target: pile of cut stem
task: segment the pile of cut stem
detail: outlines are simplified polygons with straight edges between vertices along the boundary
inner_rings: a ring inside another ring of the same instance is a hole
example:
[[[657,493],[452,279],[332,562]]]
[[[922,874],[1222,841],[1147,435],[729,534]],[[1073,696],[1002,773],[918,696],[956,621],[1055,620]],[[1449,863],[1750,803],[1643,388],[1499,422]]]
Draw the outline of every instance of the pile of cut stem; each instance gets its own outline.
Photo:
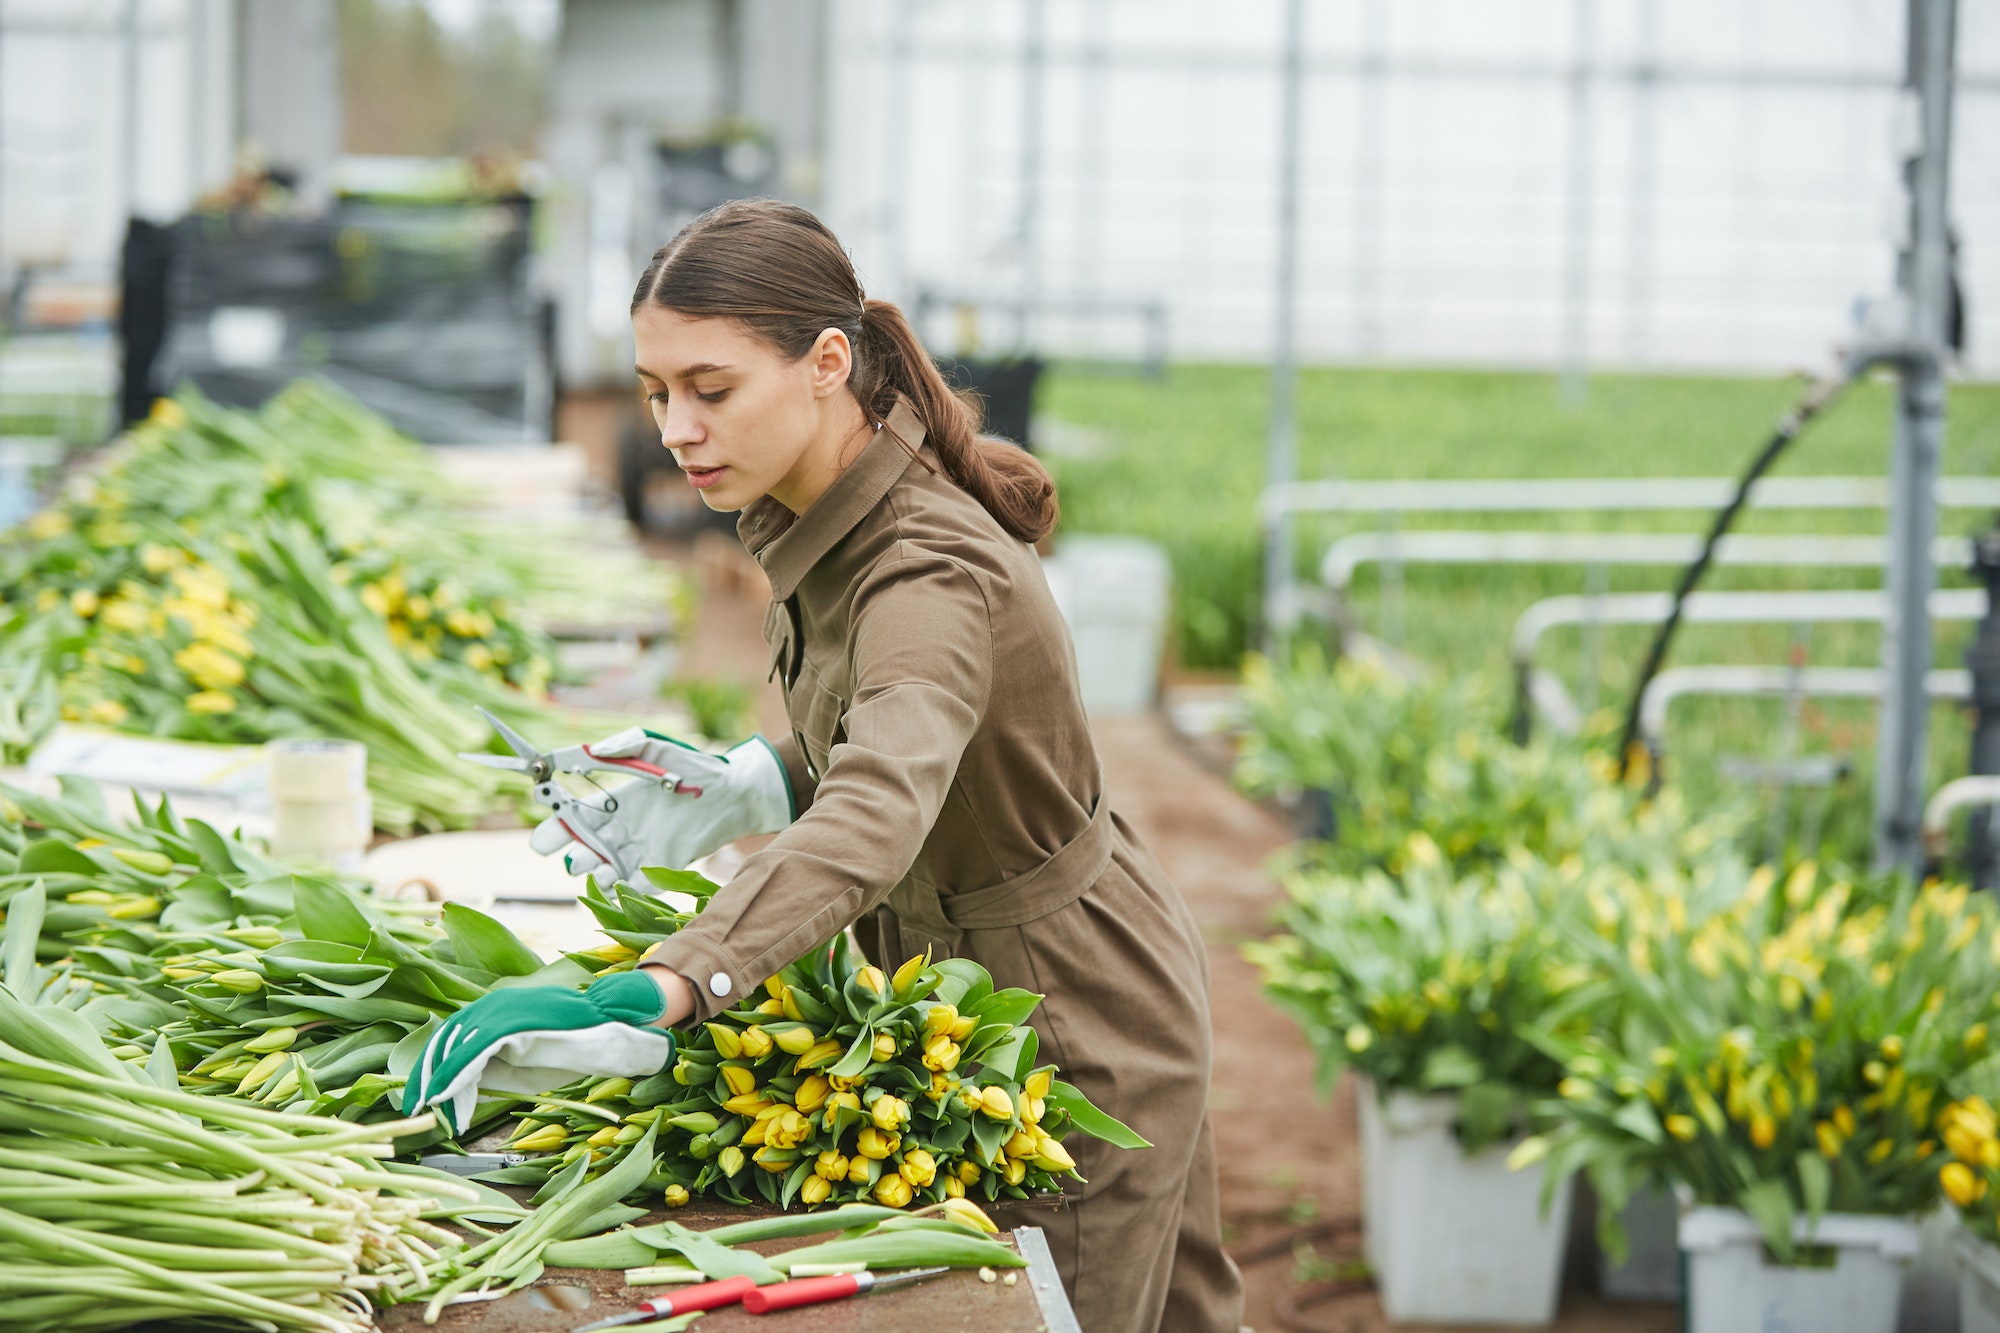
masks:
[[[261,1329],[353,1333],[372,1327],[371,1301],[388,1303],[429,1289],[464,1246],[461,1238],[425,1219],[454,1211],[439,1198],[478,1199],[476,1192],[443,1181],[384,1169],[394,1138],[430,1129],[432,1116],[363,1126],[327,1117],[288,1115],[226,1098],[194,1096],[178,1089],[164,1043],[145,1069],[112,1058],[86,1022],[65,1010],[25,1005],[0,989],[0,1305],[9,1328],[24,1333],[116,1327],[154,1318],[234,1318]]]

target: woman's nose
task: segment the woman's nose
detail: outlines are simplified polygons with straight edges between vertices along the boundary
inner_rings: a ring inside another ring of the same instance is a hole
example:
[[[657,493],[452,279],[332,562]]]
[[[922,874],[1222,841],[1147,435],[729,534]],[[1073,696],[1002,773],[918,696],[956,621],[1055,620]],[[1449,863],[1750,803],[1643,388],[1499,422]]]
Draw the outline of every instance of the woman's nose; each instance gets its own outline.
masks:
[[[703,437],[703,433],[693,413],[686,408],[670,400],[657,414],[656,421],[659,427],[663,446],[671,450],[699,443]]]

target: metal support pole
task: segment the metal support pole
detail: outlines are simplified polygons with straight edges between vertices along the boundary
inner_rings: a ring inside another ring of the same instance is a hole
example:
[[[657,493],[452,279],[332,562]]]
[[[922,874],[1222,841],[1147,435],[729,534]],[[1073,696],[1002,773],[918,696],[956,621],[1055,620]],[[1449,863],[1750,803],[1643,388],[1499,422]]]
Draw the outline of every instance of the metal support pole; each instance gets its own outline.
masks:
[[[1304,70],[1305,0],[1286,0],[1280,87],[1276,257],[1266,486],[1293,482],[1297,476],[1296,439],[1296,340],[1301,134]],[[1276,653],[1293,618],[1293,521],[1289,511],[1282,511],[1269,520],[1266,535],[1263,635],[1266,654]]]
[[[1875,868],[1918,871],[1922,860],[1921,820],[1924,803],[1929,702],[1923,683],[1931,664],[1932,634],[1926,599],[1936,582],[1930,547],[1936,530],[1935,485],[1940,469],[1945,420],[1943,353],[1948,282],[1947,222],[1956,0],[1908,0],[1907,96],[1915,103],[1920,140],[1905,167],[1911,222],[1908,247],[1899,258],[1899,288],[1906,306],[1912,354],[1903,360],[1893,443],[1890,590],[1892,611],[1881,642],[1886,685],[1880,711],[1875,799]]]
[[[1019,350],[1026,354],[1034,349],[1036,338],[1035,318],[1041,292],[1041,228],[1043,173],[1044,80],[1047,61],[1047,21],[1046,0],[1024,0],[1024,30],[1021,85],[1022,105],[1022,137],[1019,186],[1020,208],[1017,236],[1020,255],[1020,308],[1017,326]]]
[[[889,289],[899,301],[908,302],[915,298],[911,283],[907,217],[909,204],[908,165],[914,78],[913,31],[916,21],[915,0],[897,0],[891,12],[889,39],[889,114],[886,119],[885,185],[883,203],[883,222],[892,278]]]
[[[1595,0],[1573,0],[1572,15],[1574,55],[1570,78],[1570,112],[1561,362],[1560,399],[1566,407],[1581,407],[1588,397],[1588,353],[1593,174],[1592,133],[1593,28]]]
[[[1982,535],[1975,545],[1972,572],[1987,588],[1988,610],[1965,654],[1972,681],[1972,697],[1976,719],[1970,749],[1970,774],[1978,776],[2000,775],[2000,527]],[[2000,838],[1996,838],[1994,806],[1976,806],[1968,816],[1966,868],[1973,887],[1987,889],[2000,882]]]
[[[123,236],[137,210],[137,181],[140,157],[138,141],[141,122],[139,111],[139,41],[137,0],[124,0],[120,13],[118,32],[122,122],[119,135],[118,186],[120,194],[119,236]]]

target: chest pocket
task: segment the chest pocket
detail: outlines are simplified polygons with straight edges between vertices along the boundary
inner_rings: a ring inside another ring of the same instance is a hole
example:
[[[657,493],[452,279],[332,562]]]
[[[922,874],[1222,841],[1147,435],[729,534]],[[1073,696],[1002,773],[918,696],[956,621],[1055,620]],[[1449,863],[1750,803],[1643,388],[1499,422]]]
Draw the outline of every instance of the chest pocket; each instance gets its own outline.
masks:
[[[803,649],[802,626],[795,600],[773,604],[767,613],[765,634],[773,649],[767,678],[778,682],[784,694],[795,739],[806,761],[809,778],[817,782],[825,769],[830,751],[843,737],[841,724],[845,711],[845,701],[823,683],[817,670],[807,660]]]

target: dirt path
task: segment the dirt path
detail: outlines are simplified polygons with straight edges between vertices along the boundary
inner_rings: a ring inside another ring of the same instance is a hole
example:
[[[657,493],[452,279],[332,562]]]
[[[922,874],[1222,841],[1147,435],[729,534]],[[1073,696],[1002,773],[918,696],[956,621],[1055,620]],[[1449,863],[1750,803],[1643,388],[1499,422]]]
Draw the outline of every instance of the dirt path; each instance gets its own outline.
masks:
[[[1315,1241],[1309,1224],[1354,1216],[1359,1206],[1358,1150],[1351,1090],[1344,1084],[1329,1103],[1313,1095],[1313,1058],[1296,1026],[1262,998],[1254,969],[1238,953],[1243,940],[1258,933],[1283,891],[1263,868],[1290,837],[1281,820],[1239,796],[1191,754],[1157,716],[1103,721],[1093,726],[1113,804],[1143,838],[1187,899],[1208,940],[1216,1047],[1210,1105],[1220,1149],[1225,1226],[1233,1248],[1247,1257],[1263,1249],[1274,1253],[1244,1265],[1249,1297],[1245,1321],[1260,1333],[1279,1333],[1279,1301],[1334,1273],[1327,1260],[1334,1252],[1323,1237]],[[741,549],[712,542],[698,556],[684,548],[674,556],[701,570],[704,598],[682,654],[682,672],[734,677],[755,687],[762,725],[785,726],[778,694],[763,679],[767,655],[759,634],[767,593]],[[1671,1309],[1607,1307],[1574,1292],[1567,1297],[1558,1333],[1665,1333],[1679,1324]],[[1388,1328],[1373,1297],[1365,1295],[1306,1309],[1296,1328],[1365,1333]]]

